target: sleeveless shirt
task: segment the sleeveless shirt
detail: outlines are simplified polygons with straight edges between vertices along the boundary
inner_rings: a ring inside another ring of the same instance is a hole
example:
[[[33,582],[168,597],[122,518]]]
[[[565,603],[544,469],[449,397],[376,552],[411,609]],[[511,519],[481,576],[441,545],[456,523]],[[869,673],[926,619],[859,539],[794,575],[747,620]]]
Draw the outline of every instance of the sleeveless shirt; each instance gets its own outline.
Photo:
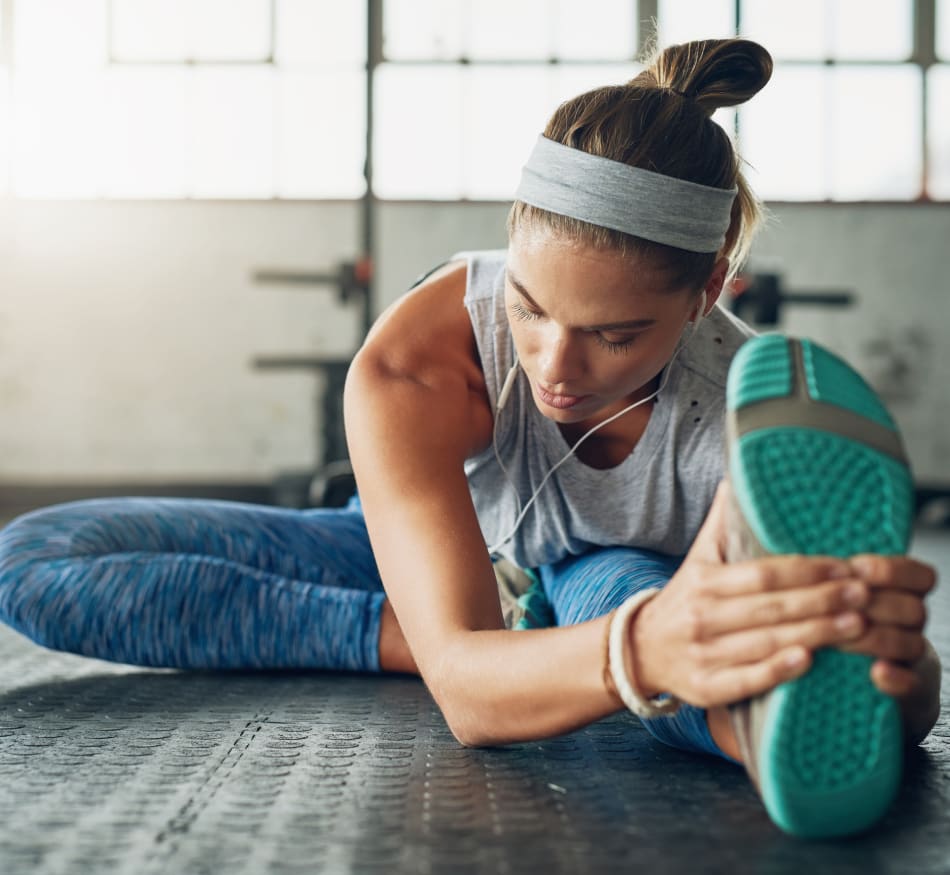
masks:
[[[496,553],[527,569],[599,548],[626,546],[677,556],[686,554],[705,518],[724,470],[725,385],[730,362],[741,344],[755,332],[717,304],[668,366],[668,380],[656,400],[645,430],[629,456],[613,468],[593,469],[573,455],[550,477],[512,539],[498,549]],[[504,410],[494,413],[498,451],[523,506],[570,447],[555,422],[544,417],[535,405],[527,379],[520,370]],[[506,250],[457,253],[452,260],[467,261],[467,284],[464,302],[470,316],[492,410],[496,411],[498,394],[514,362],[514,350],[504,300]],[[510,532],[519,511],[515,495],[490,446],[465,464],[469,487],[486,544],[493,545]]]

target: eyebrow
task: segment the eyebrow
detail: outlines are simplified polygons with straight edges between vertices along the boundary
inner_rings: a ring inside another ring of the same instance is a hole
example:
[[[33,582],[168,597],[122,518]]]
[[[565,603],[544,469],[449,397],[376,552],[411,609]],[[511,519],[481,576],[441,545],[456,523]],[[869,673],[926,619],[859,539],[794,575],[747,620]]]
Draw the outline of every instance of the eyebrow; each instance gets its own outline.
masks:
[[[641,329],[649,327],[655,324],[657,319],[642,319],[591,326],[587,326],[584,330],[593,331],[608,331]],[[537,304],[528,292],[524,285],[509,269],[507,273],[508,278],[515,290],[534,308],[543,312],[542,308]]]

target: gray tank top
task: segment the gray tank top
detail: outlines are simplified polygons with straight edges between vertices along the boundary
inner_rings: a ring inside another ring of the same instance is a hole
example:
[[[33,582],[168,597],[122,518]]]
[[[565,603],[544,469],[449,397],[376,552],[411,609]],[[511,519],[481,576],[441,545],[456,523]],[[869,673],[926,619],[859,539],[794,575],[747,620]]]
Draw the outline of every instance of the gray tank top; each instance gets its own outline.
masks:
[[[717,305],[671,365],[667,384],[657,398],[646,429],[630,456],[611,469],[593,469],[572,455],[548,480],[514,537],[497,552],[525,569],[606,546],[638,547],[676,556],[685,555],[702,524],[724,472],[725,385],[731,358],[753,330]],[[555,424],[536,409],[526,377],[519,371],[512,393],[496,422],[498,450],[524,505],[550,470],[571,448]],[[504,302],[506,250],[460,253],[452,258],[469,263],[465,304],[471,319],[492,409],[515,357]],[[518,514],[515,496],[490,447],[467,461],[465,468],[474,504],[487,545],[493,545],[510,531]]]

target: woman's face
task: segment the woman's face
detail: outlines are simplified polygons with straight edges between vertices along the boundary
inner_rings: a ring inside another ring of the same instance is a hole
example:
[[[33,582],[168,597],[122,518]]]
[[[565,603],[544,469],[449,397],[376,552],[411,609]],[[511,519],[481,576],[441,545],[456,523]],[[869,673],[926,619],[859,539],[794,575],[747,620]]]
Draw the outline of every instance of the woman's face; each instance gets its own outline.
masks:
[[[600,421],[652,391],[654,378],[669,361],[688,322],[696,315],[700,298],[688,290],[667,290],[661,273],[634,258],[581,245],[543,230],[519,230],[512,238],[508,252],[505,295],[506,308],[521,368],[529,379],[534,400],[541,413],[562,425],[592,419]]]

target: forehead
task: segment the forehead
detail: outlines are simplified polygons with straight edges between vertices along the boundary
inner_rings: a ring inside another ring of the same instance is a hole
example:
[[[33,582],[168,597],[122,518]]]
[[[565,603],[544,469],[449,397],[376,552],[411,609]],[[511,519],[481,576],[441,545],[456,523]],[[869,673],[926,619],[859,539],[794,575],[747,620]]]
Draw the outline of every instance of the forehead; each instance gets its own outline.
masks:
[[[508,274],[538,305],[551,315],[562,314],[568,323],[591,324],[623,321],[645,317],[660,318],[668,311],[673,312],[680,304],[680,295],[668,287],[668,277],[645,259],[593,247],[543,231],[514,234],[509,246],[507,262]]]

